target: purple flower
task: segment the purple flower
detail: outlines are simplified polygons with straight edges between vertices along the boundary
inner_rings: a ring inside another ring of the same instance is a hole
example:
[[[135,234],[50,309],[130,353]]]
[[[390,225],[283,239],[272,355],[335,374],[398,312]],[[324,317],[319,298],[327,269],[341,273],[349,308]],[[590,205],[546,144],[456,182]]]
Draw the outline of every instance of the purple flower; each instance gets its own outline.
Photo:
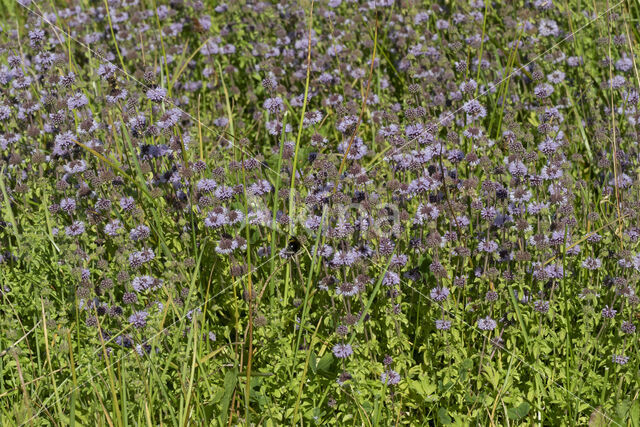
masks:
[[[339,120],[336,126],[337,129],[342,133],[347,133],[354,128],[357,123],[359,117],[351,115],[350,116],[346,116]]]
[[[34,48],[40,45],[44,39],[45,35],[45,31],[39,28],[37,28],[33,30],[28,32],[28,34],[30,41],[30,45]]]
[[[149,248],[142,249],[143,250],[131,253],[129,256],[129,263],[132,268],[138,268],[143,264],[149,262],[155,258],[155,254],[153,250]]]
[[[138,241],[143,240],[149,237],[150,235],[150,228],[144,225],[140,225],[131,230],[129,236],[132,241]]]
[[[464,104],[462,108],[467,114],[467,121],[472,122],[482,118],[486,117],[486,110],[484,106],[478,101],[473,99],[468,101]]]
[[[395,385],[399,383],[401,379],[400,375],[395,371],[393,370],[389,370],[387,371],[382,373],[381,376],[381,382],[384,384],[391,385]]]
[[[618,60],[615,64],[615,68],[620,71],[627,72],[631,70],[633,66],[633,60],[630,58],[625,54],[623,54],[623,57]]]
[[[368,149],[361,137],[355,137],[351,143],[351,147],[349,148],[349,141],[351,141],[346,139],[339,144],[338,145],[337,149],[339,153],[343,154],[349,149],[347,156],[347,159],[354,160],[358,160],[364,157],[368,153]]]
[[[272,120],[266,123],[267,132],[268,131],[270,135],[278,136],[282,133],[283,129],[283,125],[280,121],[276,120]],[[284,129],[285,133],[288,133],[292,131],[292,126],[288,123],[287,123]]]
[[[547,80],[551,83],[554,84],[558,84],[564,81],[565,77],[565,73],[559,70],[555,70],[547,76]]]
[[[239,210],[229,210],[226,215],[227,221],[228,223],[232,225],[237,224],[242,222],[244,218],[244,214]]]
[[[340,295],[348,297],[354,296],[358,294],[358,286],[353,283],[349,282],[342,282],[336,289],[336,295]]]
[[[80,159],[81,160],[74,160],[63,166],[64,169],[67,173],[72,175],[75,174],[83,172],[87,169],[87,165],[85,161]]]
[[[233,188],[226,186],[222,185],[216,189],[214,194],[216,198],[222,201],[225,201],[233,197],[234,193]]]
[[[342,266],[340,265],[348,266],[352,265],[357,260],[357,256],[355,252],[343,250],[339,250],[335,252],[332,260],[332,264],[336,266]]]
[[[321,122],[323,117],[323,114],[319,111],[313,111],[305,114],[305,116],[303,120],[303,126],[306,128],[312,125],[314,125]]]
[[[577,67],[584,64],[584,61],[582,57],[578,56],[572,56],[567,58],[567,65],[570,67]]]
[[[601,313],[603,318],[609,319],[613,319],[616,316],[617,312],[618,311],[611,307],[609,307],[608,305],[603,308]]]
[[[492,253],[498,250],[498,244],[495,242],[491,240],[490,241],[486,241],[482,240],[478,246],[478,250],[483,252]]]
[[[105,80],[106,80],[112,77],[117,69],[116,66],[109,62],[105,63],[103,63],[99,65],[97,72],[98,75]]]
[[[450,291],[447,287],[441,286],[443,287],[437,287],[432,289],[430,293],[431,299],[432,299],[437,302],[441,302],[445,300],[446,300],[449,295]]]
[[[219,211],[214,210],[210,212],[204,220],[205,226],[209,228],[218,228],[224,225],[228,224],[227,216],[225,210]]]
[[[276,114],[284,111],[285,108],[282,99],[279,97],[275,97],[273,98],[269,98],[263,102],[263,107],[266,109],[272,114]]]
[[[197,184],[197,189],[202,192],[213,192],[217,188],[217,184],[215,180],[211,179],[204,178],[200,180],[199,180]]]
[[[441,182],[429,176],[422,176],[410,182],[406,192],[412,195],[417,195],[427,193],[439,189],[441,185]]]
[[[76,209],[76,203],[75,199],[69,198],[65,198],[60,201],[60,209],[69,214],[73,213]]]
[[[544,269],[545,274],[549,277],[548,278],[560,279],[564,277],[564,270],[562,265],[558,264],[548,264]]]
[[[313,215],[311,216],[305,220],[305,228],[307,228],[311,230],[316,230],[321,225],[322,217],[321,217],[317,215]]]
[[[182,116],[183,112],[178,108],[174,108],[166,112],[158,122],[156,122],[156,126],[161,129],[167,129],[177,124]]]
[[[478,329],[485,331],[490,331],[496,328],[498,326],[497,325],[496,321],[487,316],[488,317],[478,319],[477,324]]]
[[[590,270],[596,270],[602,267],[602,262],[601,260],[597,258],[587,257],[581,264],[583,268]]]
[[[88,99],[83,93],[79,92],[67,99],[67,105],[69,110],[77,109],[82,107],[83,106],[88,104]]]
[[[71,148],[75,145],[74,141],[77,137],[75,135],[68,131],[64,133],[59,134],[55,137],[53,151],[54,155],[62,156],[66,155]]]
[[[621,330],[625,333],[628,334],[632,334],[635,332],[636,328],[636,327],[632,322],[628,321],[624,321],[621,326]]]
[[[413,223],[421,225],[428,222],[428,221],[435,220],[439,217],[440,212],[437,206],[430,203],[421,204],[420,203],[418,207]]]
[[[353,354],[353,350],[351,345],[349,344],[337,343],[339,344],[334,345],[332,349],[333,354],[337,358],[344,359],[349,357]]]
[[[528,171],[526,166],[522,161],[518,160],[513,160],[515,161],[510,162],[508,166],[509,173],[515,177],[521,177],[527,174],[527,170]]]
[[[401,254],[393,254],[390,263],[391,266],[397,266],[401,267],[407,264],[408,260],[408,259],[407,255]],[[372,250],[371,253],[372,255]]]
[[[153,88],[148,90],[146,94],[147,98],[153,102],[157,103],[161,102],[165,99],[167,92],[167,90],[161,87],[157,87],[159,88]]]
[[[129,305],[137,303],[138,299],[137,295],[135,293],[129,292],[125,292],[122,297],[122,299],[123,303]]]
[[[106,234],[113,237],[117,235],[118,233],[123,227],[119,219],[114,219],[105,225],[104,230],[105,234]]]
[[[334,252],[334,249],[330,246],[325,244],[318,249],[318,255],[327,258],[331,257]]]
[[[451,321],[442,319],[439,319],[435,321],[435,323],[436,329],[441,330],[449,330],[451,327]]]
[[[260,196],[269,193],[272,189],[272,187],[270,183],[266,180],[261,180],[259,181],[254,183],[249,186],[248,190],[249,194],[257,196]]]
[[[85,226],[83,222],[81,221],[74,221],[71,225],[66,227],[65,230],[66,235],[72,237],[78,236],[84,233],[85,231]]]
[[[544,314],[548,312],[550,305],[549,301],[539,300],[534,302],[534,310],[538,312]]]
[[[278,253],[280,258],[284,259],[288,259],[293,257],[295,254],[291,251],[290,251],[286,248],[282,248]]]
[[[539,24],[538,31],[539,35],[544,37],[553,36],[557,37],[560,33],[557,23],[553,20],[547,19],[541,19]]]
[[[112,91],[106,95],[106,99],[108,104],[114,104],[127,98],[128,92],[126,89],[122,88],[123,89],[117,89]]]
[[[0,120],[6,120],[11,117],[11,109],[9,106],[5,105],[0,105]]]
[[[539,98],[543,99],[548,97],[554,92],[554,88],[550,84],[544,83],[542,83],[534,88],[534,95]]]
[[[194,314],[199,315],[202,313],[200,307],[196,307],[195,309],[191,310],[188,311],[186,315],[187,319],[192,320]]]
[[[149,289],[154,289],[160,286],[161,282],[158,281],[150,276],[147,275],[135,277],[132,281],[131,285],[135,292],[141,292],[145,291]]]
[[[133,198],[134,197],[124,197],[120,199],[119,204],[121,208],[125,211],[131,211],[135,206],[135,202]]]
[[[628,356],[612,354],[612,362],[620,365],[624,365],[628,362],[629,358]]]
[[[400,279],[398,275],[394,272],[390,271],[388,271],[385,275],[382,282],[385,286],[394,286],[399,284],[400,283]]]
[[[226,238],[222,238],[218,243],[218,244],[215,249],[216,252],[223,255],[227,255],[232,253],[236,248],[237,250],[237,244],[235,240]]]
[[[439,30],[447,30],[449,27],[449,22],[442,19],[438,19],[436,22],[436,28]]]
[[[138,311],[129,316],[128,320],[130,324],[132,324],[135,328],[140,329],[144,328],[145,327],[147,323],[146,318],[148,317],[148,313],[145,311]]]
[[[613,89],[617,89],[624,86],[626,82],[625,76],[617,75],[610,80],[609,81],[609,87]]]

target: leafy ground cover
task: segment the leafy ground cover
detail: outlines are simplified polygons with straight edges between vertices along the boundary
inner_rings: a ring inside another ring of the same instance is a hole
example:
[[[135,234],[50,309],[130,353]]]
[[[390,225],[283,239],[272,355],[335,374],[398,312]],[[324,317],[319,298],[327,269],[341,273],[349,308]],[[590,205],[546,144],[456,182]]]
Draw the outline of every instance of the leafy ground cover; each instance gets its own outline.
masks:
[[[628,1],[535,0],[514,2],[385,0],[255,1],[145,0],[1,0],[0,39],[0,425],[541,425],[640,426],[639,283],[640,277],[639,87],[638,56],[640,3]]]

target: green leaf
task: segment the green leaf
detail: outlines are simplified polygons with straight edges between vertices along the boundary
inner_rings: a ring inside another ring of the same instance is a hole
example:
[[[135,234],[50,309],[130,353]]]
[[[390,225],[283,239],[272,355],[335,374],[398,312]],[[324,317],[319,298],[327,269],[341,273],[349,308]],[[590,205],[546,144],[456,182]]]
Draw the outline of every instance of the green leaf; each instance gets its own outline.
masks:
[[[519,420],[525,417],[528,413],[530,409],[530,404],[526,402],[522,402],[519,406],[513,408],[509,408],[507,411],[508,418],[516,420]]]
[[[236,386],[237,382],[237,375],[238,373],[236,369],[228,371],[225,375],[224,382],[224,394],[222,400],[222,404],[221,411],[223,418],[224,423],[226,424],[228,415],[228,411],[233,392]]]
[[[312,351],[309,356],[309,364],[311,368],[313,373],[316,373],[317,369],[317,363],[318,363],[316,354]]]
[[[468,370],[472,369],[473,367],[473,360],[469,358],[466,358],[461,364],[461,369]]]
[[[631,422],[632,427],[640,427],[640,401],[636,400],[635,400],[632,405],[629,411],[629,418]]]
[[[444,408],[439,408],[437,413],[439,422],[443,425],[449,425],[453,422],[451,418],[448,414],[446,409]]]
[[[316,368],[318,371],[329,372],[332,364],[334,360],[333,354],[331,353],[326,353],[317,363]]]
[[[631,406],[631,402],[628,400],[622,400],[618,405],[616,408],[616,416],[617,420],[621,421],[625,420],[629,411]]]
[[[588,426],[591,427],[606,427],[608,424],[605,416],[602,412],[602,408],[598,406],[592,413],[589,420]]]

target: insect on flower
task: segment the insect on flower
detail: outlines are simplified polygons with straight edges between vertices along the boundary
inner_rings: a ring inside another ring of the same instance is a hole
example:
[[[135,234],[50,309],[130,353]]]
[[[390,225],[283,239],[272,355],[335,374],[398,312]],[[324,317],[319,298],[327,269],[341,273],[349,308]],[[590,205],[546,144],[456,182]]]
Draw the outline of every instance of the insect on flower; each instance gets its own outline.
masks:
[[[298,253],[302,247],[298,239],[294,236],[294,237],[290,238],[288,242],[287,246],[285,249],[285,253],[288,255],[292,256]]]

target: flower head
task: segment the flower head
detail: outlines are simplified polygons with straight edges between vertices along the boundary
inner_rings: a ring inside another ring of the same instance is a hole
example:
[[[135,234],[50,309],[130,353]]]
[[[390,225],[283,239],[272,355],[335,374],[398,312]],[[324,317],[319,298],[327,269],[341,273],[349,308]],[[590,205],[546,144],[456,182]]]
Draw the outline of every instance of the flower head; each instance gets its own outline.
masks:
[[[333,354],[337,358],[344,359],[349,357],[353,354],[353,350],[350,344],[337,343],[332,349]]]

